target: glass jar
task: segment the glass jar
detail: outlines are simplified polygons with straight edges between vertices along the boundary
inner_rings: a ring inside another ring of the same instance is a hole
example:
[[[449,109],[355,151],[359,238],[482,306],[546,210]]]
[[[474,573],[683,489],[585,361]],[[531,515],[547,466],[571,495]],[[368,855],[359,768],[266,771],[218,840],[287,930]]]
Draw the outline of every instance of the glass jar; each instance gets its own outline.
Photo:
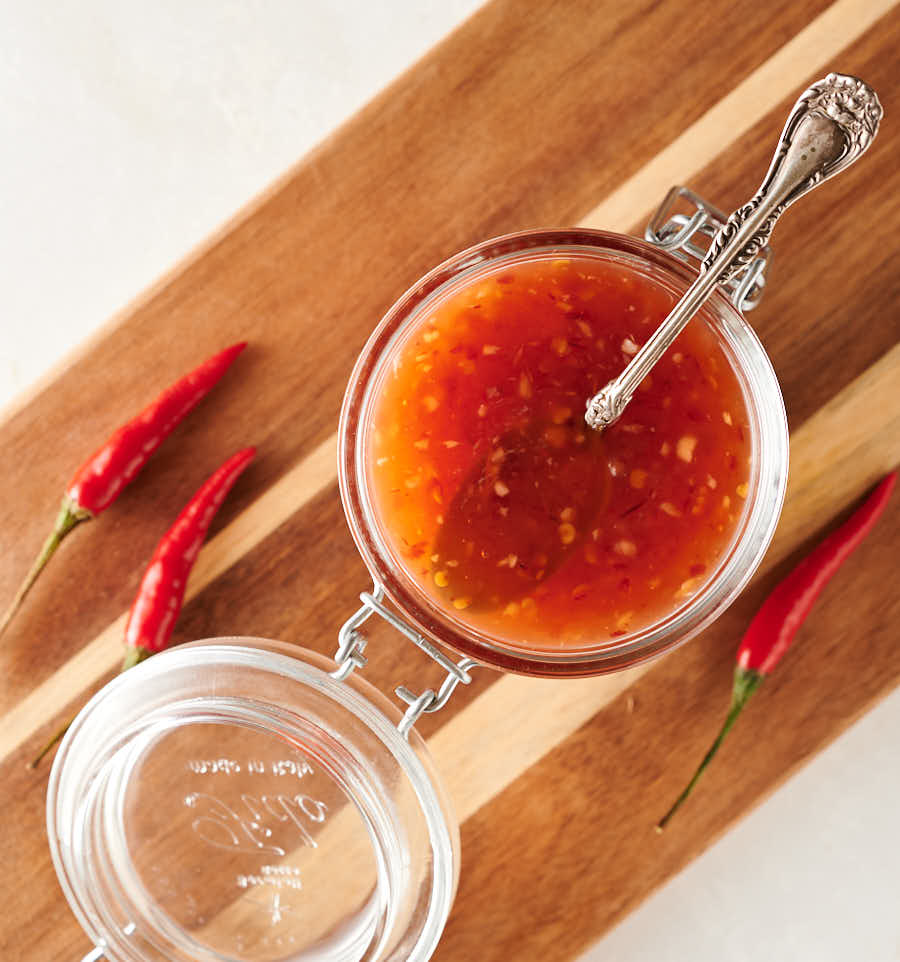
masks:
[[[223,638],[184,645],[143,662],[111,681],[78,714],[58,751],[48,788],[47,815],[51,853],[66,899],[97,948],[86,959],[239,962],[425,962],[436,948],[453,900],[459,871],[459,828],[425,746],[413,726],[423,712],[438,711],[478,663],[534,675],[580,675],[618,670],[657,654],[698,632],[722,611],[751,576],[774,532],[785,490],[788,453],[786,419],[777,381],[764,351],[738,308],[718,292],[694,322],[708,325],[736,372],[750,417],[752,450],[748,496],[731,545],[701,590],[658,623],[588,651],[546,653],[499,644],[437,608],[390,555],[364,470],[374,390],[400,339],[439,298],[499,264],[585,251],[642,275],[678,295],[694,277],[698,235],[713,233],[722,215],[688,192],[675,188],[648,229],[651,242],[593,230],[523,232],[487,241],[446,261],[409,290],[380,322],[357,362],[344,402],[340,426],[340,490],[351,532],[376,584],[342,628],[334,661],[302,648],[257,638]],[[363,623],[377,613],[447,671],[439,691],[397,689],[405,714],[357,674],[365,665]],[[766,251],[730,285],[736,304],[750,308],[761,291]],[[695,204],[692,214],[671,214],[677,197]]]
[[[406,620],[427,637],[481,663],[524,674],[573,676],[617,671],[654,656],[695,635],[719,615],[743,588],[759,563],[774,533],[784,497],[788,462],[788,432],[782,397],[771,363],[752,329],[722,291],[717,291],[691,323],[708,325],[736,374],[749,413],[751,458],[748,494],[731,543],[698,591],[656,623],[588,648],[542,650],[503,642],[479,630],[465,619],[439,607],[405,570],[405,564],[390,549],[383,522],[374,504],[367,449],[373,434],[373,414],[380,385],[411,330],[416,329],[443,299],[498,269],[539,258],[552,260],[586,254],[605,263],[620,266],[680,296],[697,274],[692,267],[656,245],[627,236],[594,230],[547,230],[523,232],[490,240],[454,256],[424,277],[389,310],[358,358],[344,401],[339,438],[339,472],[341,495],[354,540],[376,583],[381,585]]]
[[[400,732],[401,712],[356,674],[337,679],[334,663],[310,651],[264,639],[230,638],[185,645],[134,667],[105,686],[76,717],[53,763],[47,802],[49,843],[56,871],[70,905],[102,957],[131,962],[150,960],[272,962],[315,959],[342,962],[428,959],[437,943],[455,894],[459,862],[458,827],[421,737],[414,731]]]

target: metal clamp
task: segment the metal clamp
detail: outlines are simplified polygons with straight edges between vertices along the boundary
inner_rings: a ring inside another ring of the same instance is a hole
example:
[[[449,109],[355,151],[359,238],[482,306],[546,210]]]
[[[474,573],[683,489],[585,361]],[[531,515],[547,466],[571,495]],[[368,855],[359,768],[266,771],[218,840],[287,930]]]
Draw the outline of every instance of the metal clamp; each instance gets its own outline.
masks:
[[[700,265],[706,256],[712,239],[724,225],[727,217],[722,211],[707,202],[688,188],[677,186],[671,188],[648,224],[645,233],[645,239],[656,246],[673,254],[687,264]],[[767,243],[750,262],[721,284],[736,308],[744,314],[756,307],[762,295],[766,280],[765,271],[771,259],[771,249]],[[676,212],[676,207],[689,206],[690,213]]]
[[[447,672],[447,676],[437,692],[429,688],[417,696],[404,686],[398,686],[394,692],[408,707],[397,728],[405,738],[421,714],[438,711],[446,704],[457,685],[471,683],[470,669],[478,664],[468,657],[455,662],[387,607],[384,600],[384,588],[376,583],[371,593],[360,594],[361,607],[344,623],[339,632],[339,645],[334,658],[339,667],[330,675],[338,680],[345,680],[356,668],[363,668],[368,662],[363,653],[367,640],[358,629],[375,612],[435,661]]]

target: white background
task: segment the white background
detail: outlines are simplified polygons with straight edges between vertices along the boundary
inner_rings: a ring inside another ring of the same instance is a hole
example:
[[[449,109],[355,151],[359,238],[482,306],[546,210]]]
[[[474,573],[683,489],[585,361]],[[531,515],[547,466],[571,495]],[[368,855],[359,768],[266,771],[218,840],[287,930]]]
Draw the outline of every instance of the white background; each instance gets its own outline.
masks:
[[[149,3],[114,0],[0,0],[0,261],[2,268],[0,368],[0,405],[11,399],[362,104],[477,6],[476,0],[330,0],[326,3],[250,0],[159,0]],[[900,894],[898,890],[900,693],[894,694],[597,945],[586,958],[622,962],[769,962],[773,960],[880,962],[900,959]]]

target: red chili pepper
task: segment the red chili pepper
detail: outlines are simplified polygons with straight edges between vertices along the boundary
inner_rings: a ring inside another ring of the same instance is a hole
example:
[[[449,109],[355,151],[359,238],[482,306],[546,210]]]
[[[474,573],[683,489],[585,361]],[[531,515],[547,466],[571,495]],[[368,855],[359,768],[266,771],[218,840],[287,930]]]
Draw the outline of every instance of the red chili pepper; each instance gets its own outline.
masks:
[[[40,573],[67,534],[80,523],[96,516],[106,509],[137,474],[163,441],[208,393],[247,345],[241,341],[208,359],[165,390],[137,416],[121,427],[78,469],[68,486],[53,530],[9,607],[0,621],[0,636],[6,628]]]
[[[196,492],[158,544],[143,577],[136,597],[130,610],[125,632],[126,653],[121,671],[126,670],[167,647],[183,603],[188,577],[213,519],[236,480],[254,457],[257,449],[250,447],[238,452],[219,467]],[[69,727],[69,722],[52,736],[30,764],[34,769],[47,753],[62,737]]]
[[[745,634],[738,649],[730,707],[721,730],[687,786],[656,827],[661,831],[686,799],[713,757],[748,700],[789,649],[794,637],[825,586],[870,532],[884,511],[899,474],[895,471],[885,477],[847,521],[828,536],[775,587],[755,616]]]
[[[126,653],[123,671],[167,646],[183,602],[188,577],[211,522],[234,483],[255,455],[256,449],[250,446],[235,454],[217,469],[198,490],[160,541],[145,573],[130,612],[125,632]]]

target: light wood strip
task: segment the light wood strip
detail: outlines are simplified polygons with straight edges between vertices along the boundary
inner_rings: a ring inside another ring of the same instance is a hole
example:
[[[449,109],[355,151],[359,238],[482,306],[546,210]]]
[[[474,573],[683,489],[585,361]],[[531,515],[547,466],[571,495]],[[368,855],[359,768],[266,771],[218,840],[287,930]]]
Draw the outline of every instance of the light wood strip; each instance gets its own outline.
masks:
[[[838,0],[630,178],[584,219],[583,225],[625,231],[632,226],[635,212],[645,206],[648,198],[660,198],[672,183],[686,180],[728,144],[739,138],[757,121],[819,69],[894,6],[889,0]],[[195,597],[202,589],[277,529],[282,523],[335,480],[336,438],[334,434],[281,478],[202,550],[188,588],[187,599]],[[120,661],[124,615],[118,618],[0,719],[0,759],[5,758],[71,699],[74,692],[91,687]],[[861,476],[854,483],[857,491],[866,485]],[[819,519],[811,520],[813,530]]]

